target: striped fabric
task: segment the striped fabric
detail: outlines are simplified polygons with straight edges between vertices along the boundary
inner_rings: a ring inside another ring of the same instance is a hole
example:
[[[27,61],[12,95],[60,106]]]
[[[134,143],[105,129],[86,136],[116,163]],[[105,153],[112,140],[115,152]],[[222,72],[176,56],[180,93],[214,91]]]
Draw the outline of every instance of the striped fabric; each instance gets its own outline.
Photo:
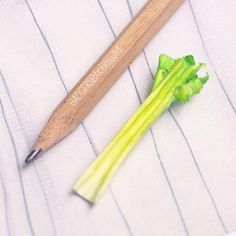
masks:
[[[7,236],[111,236],[135,235],[140,236],[166,236],[180,235],[209,236],[224,235],[236,229],[236,82],[234,69],[236,64],[236,38],[235,17],[236,0],[219,1],[187,0],[159,33],[131,65],[119,80],[84,121],[69,137],[49,151],[34,163],[26,167],[23,163],[26,155],[52,110],[107,47],[144,4],[146,0],[14,0],[0,0],[0,236]],[[210,79],[204,90],[189,103],[184,106],[176,105],[166,112],[147,134],[132,153],[99,203],[92,207],[83,200],[71,192],[72,185],[86,167],[96,158],[115,133],[136,109],[149,93],[159,53],[166,53],[174,57],[192,53],[199,60],[207,63]]]

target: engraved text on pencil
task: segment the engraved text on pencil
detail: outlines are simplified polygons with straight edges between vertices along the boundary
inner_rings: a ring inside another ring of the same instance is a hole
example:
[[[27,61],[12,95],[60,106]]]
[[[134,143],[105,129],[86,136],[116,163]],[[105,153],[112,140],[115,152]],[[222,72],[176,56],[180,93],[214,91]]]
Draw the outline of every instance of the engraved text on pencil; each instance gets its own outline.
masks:
[[[89,74],[87,78],[82,82],[77,90],[73,92],[73,94],[69,97],[68,102],[74,107],[76,107],[86,93],[98,82],[99,78],[101,78],[102,74],[106,72],[112,65],[116,59],[120,56],[121,52],[121,48],[117,46],[110,50],[104,58],[93,68],[92,72],[89,72]]]

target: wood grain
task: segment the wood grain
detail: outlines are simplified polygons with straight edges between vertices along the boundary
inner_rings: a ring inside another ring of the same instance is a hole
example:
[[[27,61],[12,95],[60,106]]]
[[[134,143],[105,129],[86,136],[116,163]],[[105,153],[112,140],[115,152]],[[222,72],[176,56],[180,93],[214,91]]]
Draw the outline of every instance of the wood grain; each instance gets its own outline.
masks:
[[[136,17],[130,23],[113,43],[103,54],[91,68],[75,86],[72,90],[59,105],[55,110],[40,134],[33,148],[36,149],[46,150],[59,141],[73,130],[85,117],[102,97],[111,87],[117,80],[122,73],[164,24],[184,0],[150,0],[144,7]]]

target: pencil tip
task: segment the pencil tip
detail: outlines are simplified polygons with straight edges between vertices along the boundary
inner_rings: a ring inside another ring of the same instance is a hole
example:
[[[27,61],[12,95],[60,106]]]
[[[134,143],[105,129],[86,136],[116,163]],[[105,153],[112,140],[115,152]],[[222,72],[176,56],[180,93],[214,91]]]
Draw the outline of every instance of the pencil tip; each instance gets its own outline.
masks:
[[[32,150],[27,157],[25,161],[27,164],[29,163],[37,157],[41,151],[40,149],[38,150]]]

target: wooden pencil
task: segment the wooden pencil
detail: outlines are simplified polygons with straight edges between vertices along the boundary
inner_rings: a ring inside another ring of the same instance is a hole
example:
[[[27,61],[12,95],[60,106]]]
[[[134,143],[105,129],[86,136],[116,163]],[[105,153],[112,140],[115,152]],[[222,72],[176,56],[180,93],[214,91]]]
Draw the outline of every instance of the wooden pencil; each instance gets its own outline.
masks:
[[[184,0],[150,0],[121,33],[108,49],[103,54],[56,108],[53,112],[47,123],[41,132],[38,138],[33,146],[32,150],[25,160],[27,164],[41,153],[47,150],[70,133],[86,116],[96,104],[117,80],[122,73],[153,37],[181,4]]]

